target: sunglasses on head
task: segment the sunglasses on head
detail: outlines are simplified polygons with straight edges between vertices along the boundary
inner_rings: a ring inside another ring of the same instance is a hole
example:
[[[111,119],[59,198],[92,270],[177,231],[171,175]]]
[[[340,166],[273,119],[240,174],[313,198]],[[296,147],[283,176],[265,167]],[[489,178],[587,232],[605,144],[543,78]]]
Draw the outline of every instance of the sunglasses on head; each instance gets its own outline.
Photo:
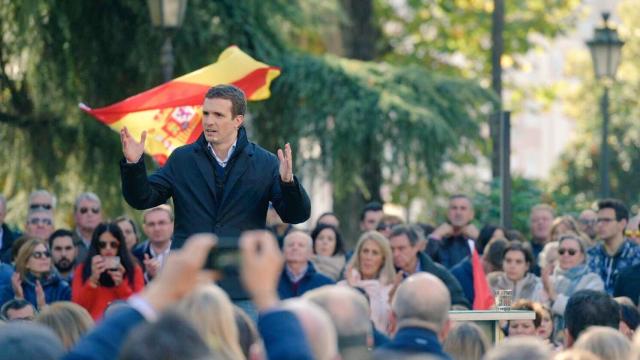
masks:
[[[79,209],[79,211],[81,214],[85,214],[89,212],[90,211],[95,214],[97,214],[100,212],[100,208],[94,208],[96,207],[91,208],[83,207]]]
[[[570,256],[573,256],[577,254],[577,250],[573,249],[558,248],[558,254],[560,255],[564,255],[566,251]]]
[[[42,204],[32,203],[34,204],[30,204],[29,208],[32,210],[39,209],[50,210],[52,209],[52,205],[50,204]]]
[[[52,225],[53,223],[51,219],[45,218],[32,218],[30,219],[29,220],[29,224],[33,225],[37,225],[41,223],[45,225]]]
[[[36,259],[47,258],[49,258],[51,255],[49,251],[35,251],[32,253],[32,257]]]
[[[98,242],[98,246],[100,249],[104,249],[108,247],[107,246],[111,248],[112,249],[116,249],[116,251],[119,247],[119,242],[114,241],[106,242],[100,241]]]

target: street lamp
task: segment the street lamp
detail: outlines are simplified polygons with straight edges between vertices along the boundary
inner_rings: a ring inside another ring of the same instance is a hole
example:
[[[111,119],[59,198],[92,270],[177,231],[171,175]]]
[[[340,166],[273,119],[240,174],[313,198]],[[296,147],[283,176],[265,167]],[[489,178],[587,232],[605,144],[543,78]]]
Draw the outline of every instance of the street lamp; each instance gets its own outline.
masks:
[[[159,27],[165,30],[165,41],[162,47],[161,54],[161,61],[163,69],[164,82],[170,81],[173,77],[174,58],[171,38],[174,31],[182,25],[187,4],[187,0],[147,0],[148,5],[152,22],[155,27]]]
[[[600,170],[600,196],[603,198],[609,197],[610,192],[609,175],[609,150],[607,140],[608,136],[609,114],[609,88],[615,79],[615,75],[621,59],[621,49],[625,43],[618,36],[617,31],[609,26],[608,20],[610,15],[608,12],[602,12],[603,26],[595,29],[593,38],[587,42],[592,57],[596,79],[603,80],[603,92],[601,100],[601,109],[603,118],[601,151]]]

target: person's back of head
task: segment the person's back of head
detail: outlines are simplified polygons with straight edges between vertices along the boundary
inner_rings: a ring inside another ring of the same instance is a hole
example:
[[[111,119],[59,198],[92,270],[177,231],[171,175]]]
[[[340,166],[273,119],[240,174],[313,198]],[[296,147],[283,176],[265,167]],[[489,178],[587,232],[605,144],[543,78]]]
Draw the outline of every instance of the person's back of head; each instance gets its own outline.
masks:
[[[482,330],[475,323],[469,322],[462,322],[455,325],[449,332],[446,339],[443,344],[443,350],[451,356],[455,360],[481,360],[485,353],[489,348],[489,343]]]
[[[238,342],[245,358],[249,358],[253,346],[259,346],[260,342],[260,336],[254,322],[246,313],[243,309],[236,305],[234,305],[234,317],[238,331]]]
[[[337,335],[333,324],[328,314],[320,307],[314,303],[306,299],[298,298],[292,298],[282,302],[282,307],[293,312],[300,322],[307,338],[311,346],[315,359],[320,360],[331,360],[337,358],[338,354]]]
[[[2,320],[11,321],[19,320],[30,321],[35,319],[36,311],[34,307],[31,303],[24,299],[18,299],[14,298],[4,303],[0,308],[0,317]]]
[[[192,324],[176,312],[166,312],[155,323],[145,323],[139,326],[132,332],[122,346],[119,360],[145,360],[168,359],[194,360],[215,359],[222,359],[212,352]]]
[[[397,330],[407,326],[428,328],[438,333],[447,329],[448,319],[448,312],[450,309],[450,295],[447,287],[441,280],[432,274],[420,272],[412,275],[403,281],[398,288],[391,304],[392,309],[397,325]]]
[[[29,322],[17,322],[9,324],[0,325],[0,360],[13,360],[17,359],[26,360],[56,360],[62,357],[65,352],[62,342],[60,340],[52,330],[42,325]]]
[[[490,266],[492,271],[501,271],[502,269],[503,258],[504,252],[507,247],[509,242],[505,239],[497,238],[490,241],[487,245],[484,250],[483,256],[483,260]]]
[[[315,289],[305,293],[303,297],[318,305],[326,311],[332,321],[338,336],[338,349],[345,359],[347,355],[353,351],[367,351],[367,339],[372,336],[372,327],[369,315],[367,300],[357,290],[344,286],[332,285]]]
[[[598,356],[602,359],[611,360],[627,360],[631,353],[631,343],[623,334],[616,330],[609,327],[594,326],[589,328],[581,334],[575,343],[574,348],[585,350],[590,352]]]
[[[588,351],[573,348],[571,349],[565,350],[556,354],[553,358],[553,360],[602,360],[598,356]]]
[[[515,359],[522,360],[548,360],[552,355],[549,345],[537,337],[512,337],[514,338],[509,338],[498,344],[487,353],[483,359],[484,360],[511,360]]]
[[[618,329],[620,320],[620,309],[618,304],[607,294],[599,291],[591,290],[580,290],[573,294],[568,300],[564,315],[566,332],[565,341],[569,348],[586,328],[590,326],[605,326]]]
[[[41,313],[36,318],[36,322],[40,323],[52,329],[61,340],[66,349],[71,349],[83,335],[87,333],[94,325],[94,321],[86,309],[79,305],[68,301],[62,301],[51,304],[43,309]]]

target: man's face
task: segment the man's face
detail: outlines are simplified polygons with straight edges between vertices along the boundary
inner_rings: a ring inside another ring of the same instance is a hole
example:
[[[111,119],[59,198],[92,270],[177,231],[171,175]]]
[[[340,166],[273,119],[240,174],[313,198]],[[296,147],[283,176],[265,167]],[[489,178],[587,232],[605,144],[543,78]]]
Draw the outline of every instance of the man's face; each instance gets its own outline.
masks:
[[[39,212],[34,212],[29,215],[25,228],[25,232],[28,236],[35,237],[42,240],[47,240],[49,236],[53,233],[54,229],[54,225],[52,213],[47,211],[37,211]]]
[[[60,236],[52,240],[52,247],[51,251],[52,255],[52,259],[57,269],[62,272],[67,272],[71,270],[74,265],[77,252],[76,248],[73,243],[73,239],[69,236]]]
[[[461,228],[467,225],[472,221],[474,216],[474,212],[471,204],[469,200],[460,196],[459,198],[455,198],[450,201],[448,211],[448,219],[453,227]]]
[[[88,199],[85,199],[80,201],[76,210],[75,215],[75,221],[77,226],[81,229],[88,231],[93,231],[98,225],[102,220],[102,214],[100,205],[96,202]]]
[[[7,320],[12,321],[33,321],[35,317],[34,308],[31,306],[26,306],[19,309],[11,309],[7,311]]]
[[[158,210],[147,213],[145,216],[143,227],[145,233],[151,243],[164,243],[170,241],[171,237],[172,237],[174,224],[167,212],[163,210]]]
[[[285,238],[283,249],[285,261],[288,263],[294,263],[307,262],[311,255],[311,250],[309,238],[305,234],[301,233],[292,233]]]
[[[624,230],[626,226],[627,222],[626,220],[616,221],[615,210],[611,208],[605,208],[598,211],[597,216],[597,226],[596,230],[599,238],[604,241],[608,241],[613,239],[621,235]]]
[[[548,239],[550,232],[551,227],[553,220],[553,215],[547,210],[542,209],[532,212],[530,219],[530,226],[533,237],[537,239]]]
[[[376,230],[377,225],[384,215],[384,213],[382,210],[376,211],[371,210],[366,212],[364,218],[360,224],[361,231],[366,232],[364,231]]]
[[[244,119],[242,115],[232,116],[232,102],[226,99],[216,98],[211,99],[205,98],[203,105],[203,112],[202,123],[204,135],[206,140],[213,145],[225,144],[232,145],[236,138],[238,129],[242,124]]]
[[[410,269],[413,263],[415,267],[415,262],[417,257],[418,247],[411,246],[409,238],[405,233],[400,235],[391,237],[390,242],[395,267],[411,273],[416,269]]]
[[[584,210],[580,215],[578,221],[579,229],[588,235],[593,239],[596,235],[597,213],[592,210]]]

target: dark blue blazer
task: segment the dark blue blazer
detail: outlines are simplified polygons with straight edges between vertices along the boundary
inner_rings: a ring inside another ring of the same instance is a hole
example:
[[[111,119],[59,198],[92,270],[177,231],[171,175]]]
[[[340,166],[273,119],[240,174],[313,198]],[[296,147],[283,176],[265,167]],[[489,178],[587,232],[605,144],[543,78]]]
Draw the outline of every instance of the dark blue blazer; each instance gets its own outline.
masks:
[[[399,330],[391,341],[377,348],[374,352],[374,359],[381,359],[400,358],[405,355],[429,354],[437,358],[450,360],[449,355],[444,352],[435,332],[426,328],[412,327],[406,327]]]
[[[466,258],[451,269],[452,274],[458,281],[462,287],[465,296],[469,302],[469,304],[473,304],[475,296],[475,293],[473,285],[473,270],[471,262],[469,258]]]
[[[2,226],[3,233],[2,236],[2,244],[0,248],[0,261],[7,263],[11,263],[12,261],[11,257],[12,253],[12,246],[15,239],[17,239],[17,234],[13,233],[7,225],[3,223]]]
[[[312,263],[308,261],[308,269],[296,288],[294,286],[286,272],[286,265],[283,270],[278,285],[278,295],[282,300],[303,295],[307,291],[326,285],[331,285],[336,283],[333,280],[321,273],[318,273]]]
[[[165,203],[171,196],[175,207],[175,220],[173,248],[180,248],[189,235],[203,232],[214,233],[220,236],[237,236],[244,230],[265,229],[266,213],[270,201],[285,223],[302,223],[310,217],[310,201],[304,189],[295,176],[292,184],[282,183],[279,174],[279,163],[276,156],[257,145],[248,141],[244,127],[240,127],[236,148],[223,172],[223,189],[222,196],[218,195],[216,184],[216,169],[217,163],[207,146],[207,142],[203,134],[195,143],[177,148],[171,155],[165,165],[148,177],[143,159],[134,164],[127,164],[123,158],[120,165],[123,194],[126,201],[133,207],[140,210],[149,208]]]

